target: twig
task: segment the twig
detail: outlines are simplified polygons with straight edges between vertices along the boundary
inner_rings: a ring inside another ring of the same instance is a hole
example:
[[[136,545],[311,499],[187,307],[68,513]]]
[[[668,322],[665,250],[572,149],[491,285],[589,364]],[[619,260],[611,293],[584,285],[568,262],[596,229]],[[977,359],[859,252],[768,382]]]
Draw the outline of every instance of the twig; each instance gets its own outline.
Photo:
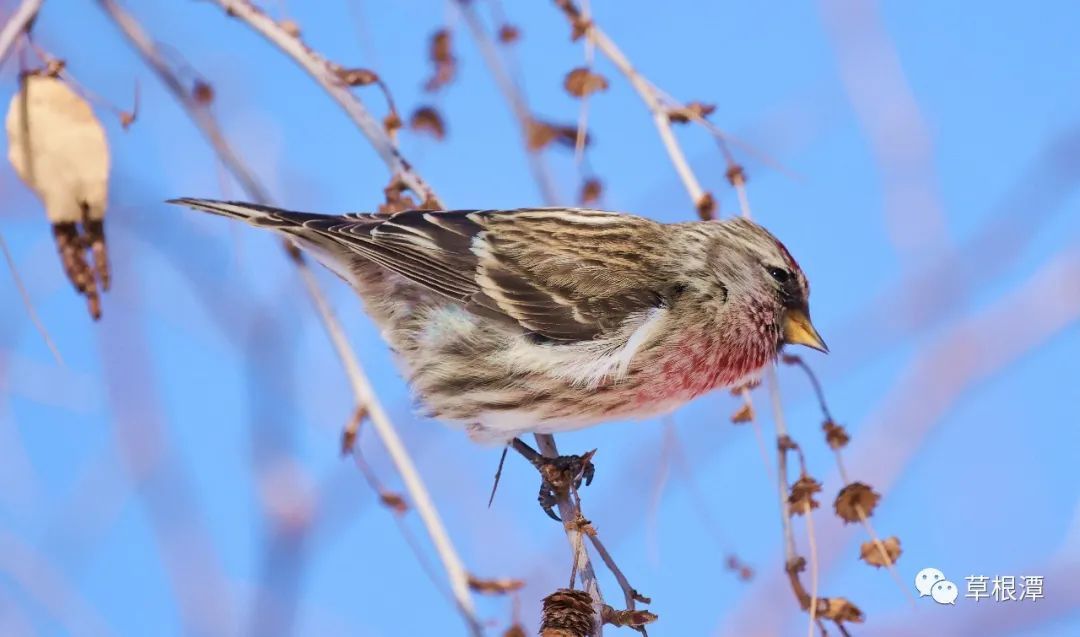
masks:
[[[566,14],[575,28],[579,26],[584,30],[584,34],[618,69],[627,78],[650,112],[662,142],[677,173],[684,185],[695,207],[703,218],[711,218],[713,206],[711,197],[699,183],[674,135],[668,113],[660,95],[652,84],[639,73],[619,48],[592,20],[582,21],[582,13],[571,0],[554,0],[560,9]]]
[[[44,0],[23,0],[0,30],[0,66],[2,66],[8,55],[12,50],[19,35],[29,32]]]
[[[292,256],[333,345],[343,364],[357,403],[366,407],[371,422],[387,450],[441,559],[457,604],[473,634],[481,633],[468,587],[468,574],[455,550],[429,494],[397,432],[371,387],[370,383],[310,269],[296,251]],[[228,145],[212,115],[190,95],[162,59],[152,41],[135,21],[112,0],[98,0],[182,104],[223,161],[251,197],[261,202],[269,200],[267,193]],[[284,39],[280,41],[263,32],[267,37],[277,43],[288,53],[308,61],[304,65],[333,96],[338,89],[349,97],[338,100],[346,109],[370,119],[361,103],[341,85],[326,86],[326,79],[310,69],[314,67],[330,74],[329,63],[286,33],[266,15],[247,2],[219,2],[257,29],[267,29]],[[433,199],[433,194],[423,181],[410,170],[376,124],[374,135],[382,143],[370,140],[387,162],[411,188]],[[371,138],[373,134],[361,125],[361,129]],[[388,155],[382,152],[383,147],[391,149]],[[282,42],[291,43],[287,48]]]
[[[0,249],[11,272],[14,282],[23,302],[29,317],[57,362],[62,367],[67,367],[65,362],[46,327],[38,314],[27,289],[17,269],[14,259],[2,234],[0,234]]]
[[[412,168],[397,149],[380,124],[369,112],[339,75],[340,68],[309,47],[297,36],[292,34],[248,0],[214,0],[228,15],[239,19],[255,30],[298,64],[331,96],[354,122],[392,172],[396,176],[423,199],[435,203],[437,208],[442,208],[433,190]]]
[[[581,518],[580,508],[568,491],[565,495],[561,495],[556,502],[560,517],[564,522],[564,529],[572,549],[573,569],[580,577],[583,589],[591,596],[597,618],[599,618],[604,602],[594,570],[581,536],[583,532],[578,523]],[[549,434],[534,434],[540,452],[545,456],[553,458],[558,457],[559,453],[553,436]],[[602,627],[599,627],[597,635],[602,634]]]
[[[541,196],[548,205],[556,205],[560,199],[552,176],[540,151],[532,151],[528,149],[527,141],[534,118],[521,85],[509,64],[504,64],[495,43],[485,29],[474,7],[474,3],[469,0],[454,0],[454,4],[464,19],[473,38],[476,42],[483,58],[504,97],[509,104],[517,121],[531,172],[541,192]]]

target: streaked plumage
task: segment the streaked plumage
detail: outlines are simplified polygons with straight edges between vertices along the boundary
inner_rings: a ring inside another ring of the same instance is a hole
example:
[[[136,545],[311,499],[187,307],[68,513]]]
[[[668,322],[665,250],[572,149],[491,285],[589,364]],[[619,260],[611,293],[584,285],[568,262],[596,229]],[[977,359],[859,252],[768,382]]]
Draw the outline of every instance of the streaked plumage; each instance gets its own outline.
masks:
[[[184,199],[175,202],[241,220],[288,235],[356,288],[389,344],[399,356],[415,392],[433,417],[466,425],[476,438],[502,442],[525,432],[557,432],[624,417],[643,417],[666,412],[705,392],[742,381],[772,360],[784,339],[822,346],[806,319],[798,336],[792,322],[806,314],[807,280],[786,249],[763,228],[747,220],[662,224],[632,215],[581,209],[525,209],[509,211],[409,211],[388,215],[347,214],[339,216],[297,213],[251,204]]]

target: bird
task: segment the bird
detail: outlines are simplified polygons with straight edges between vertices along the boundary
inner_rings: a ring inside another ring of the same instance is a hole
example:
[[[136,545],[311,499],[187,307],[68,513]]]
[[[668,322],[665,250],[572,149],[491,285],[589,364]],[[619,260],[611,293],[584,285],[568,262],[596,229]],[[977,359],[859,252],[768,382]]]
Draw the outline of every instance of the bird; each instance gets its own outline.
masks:
[[[285,235],[352,286],[396,357],[417,399],[430,417],[463,427],[479,443],[510,445],[537,464],[544,461],[519,439],[525,433],[560,433],[613,420],[642,419],[664,414],[711,390],[754,381],[788,343],[829,351],[810,320],[808,279],[786,246],[761,225],[744,218],[666,224],[632,214],[580,208],[525,208],[510,210],[408,210],[391,213],[318,214],[291,211],[250,203],[183,198],[169,202],[235,219]],[[589,482],[593,473],[587,457],[567,456],[559,467],[574,465]]]

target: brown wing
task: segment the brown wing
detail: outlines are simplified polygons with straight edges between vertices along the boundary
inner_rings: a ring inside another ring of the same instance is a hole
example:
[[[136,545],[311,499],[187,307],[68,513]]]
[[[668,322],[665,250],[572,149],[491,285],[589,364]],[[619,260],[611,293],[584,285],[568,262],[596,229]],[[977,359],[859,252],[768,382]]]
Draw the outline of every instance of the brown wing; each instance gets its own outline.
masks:
[[[358,216],[289,218],[307,228],[332,237],[361,255],[421,285],[464,304],[469,310],[496,320],[515,323],[526,330],[554,340],[589,340],[618,329],[629,315],[662,305],[674,286],[645,251],[664,251],[662,226],[644,218],[597,211],[558,209],[528,209],[512,211],[404,211],[385,218]]]
[[[668,253],[663,226],[647,219],[602,211],[558,208],[503,211],[406,211],[387,216],[358,214],[336,215],[306,214],[251,204],[186,199],[175,202],[235,218],[323,244],[334,244],[374,262],[418,284],[458,302],[471,311],[551,339],[569,341],[594,339],[619,329],[629,316],[666,304],[678,286],[669,274],[655,264],[664,262],[656,256]]]

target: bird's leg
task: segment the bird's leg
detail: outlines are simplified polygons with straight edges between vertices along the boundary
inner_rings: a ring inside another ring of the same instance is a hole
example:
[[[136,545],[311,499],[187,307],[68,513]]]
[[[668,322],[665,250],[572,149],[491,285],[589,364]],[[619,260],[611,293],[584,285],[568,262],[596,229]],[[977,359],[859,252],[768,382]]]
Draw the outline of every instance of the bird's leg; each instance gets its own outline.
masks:
[[[571,488],[579,489],[583,480],[586,485],[590,485],[596,471],[591,459],[596,451],[595,449],[582,455],[572,455],[549,457],[543,455],[518,438],[514,438],[511,443],[514,449],[533,465],[540,472],[542,480],[538,499],[541,507],[548,516],[557,521],[562,521],[554,512],[554,507],[560,498],[567,496]]]

